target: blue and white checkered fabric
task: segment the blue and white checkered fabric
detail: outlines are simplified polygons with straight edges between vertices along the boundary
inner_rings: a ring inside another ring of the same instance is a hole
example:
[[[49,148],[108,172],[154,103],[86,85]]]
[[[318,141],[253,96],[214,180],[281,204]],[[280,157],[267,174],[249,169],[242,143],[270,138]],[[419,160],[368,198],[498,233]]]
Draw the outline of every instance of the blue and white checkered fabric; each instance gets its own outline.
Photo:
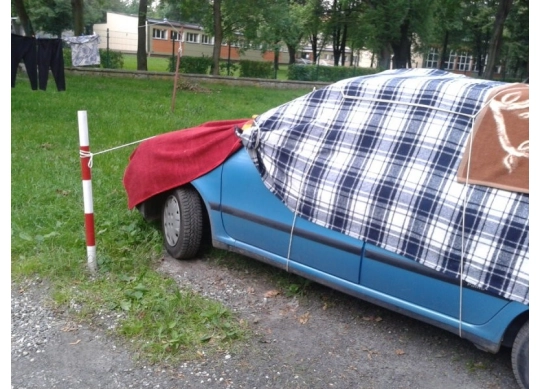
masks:
[[[315,223],[402,255],[434,269],[463,280],[472,286],[524,304],[529,304],[529,195],[476,185],[465,185],[457,182],[457,171],[475,116],[481,108],[490,89],[504,85],[500,82],[474,79],[433,69],[400,69],[344,80],[294,100],[260,115],[252,127],[241,135],[243,142],[259,171],[266,186],[294,212]]]

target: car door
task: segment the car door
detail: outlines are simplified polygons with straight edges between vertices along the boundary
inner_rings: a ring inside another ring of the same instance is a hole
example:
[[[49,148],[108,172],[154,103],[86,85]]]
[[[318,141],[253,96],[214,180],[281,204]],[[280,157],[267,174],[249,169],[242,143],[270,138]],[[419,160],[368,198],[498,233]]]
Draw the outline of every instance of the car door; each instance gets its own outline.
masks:
[[[300,217],[296,217],[290,254],[290,260],[335,277],[357,284],[359,283],[362,256],[364,245],[363,241],[350,237],[340,233],[318,225]]]
[[[259,174],[248,154],[243,148],[224,163],[222,173],[222,189],[221,208],[223,225],[227,234],[238,242],[239,246],[250,246],[281,257],[287,258],[293,215],[284,204],[265,187]]]

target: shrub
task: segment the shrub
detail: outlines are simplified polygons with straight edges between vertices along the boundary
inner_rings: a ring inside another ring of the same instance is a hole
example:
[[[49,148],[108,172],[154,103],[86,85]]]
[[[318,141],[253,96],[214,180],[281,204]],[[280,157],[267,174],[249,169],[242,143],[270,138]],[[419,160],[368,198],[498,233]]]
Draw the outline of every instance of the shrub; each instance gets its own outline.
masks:
[[[71,48],[67,47],[64,47],[63,50],[63,56],[64,66],[67,67],[71,67],[72,65],[72,61]]]
[[[269,79],[273,79],[273,63],[266,61],[258,61],[242,60],[239,61],[240,69],[240,77],[260,78]]]
[[[312,65],[299,65],[293,64],[288,67],[288,80],[309,81],[335,82],[344,79],[354,77],[378,73],[382,69],[370,68],[346,67],[335,67]]]
[[[179,67],[179,72],[187,74],[209,74],[209,70],[212,64],[212,58],[204,56],[198,57],[184,56],[180,58]],[[175,72],[176,68],[177,58],[176,56],[172,56],[169,58],[168,71]]]
[[[104,49],[99,49],[100,58],[101,66],[102,68],[115,69],[122,69],[124,65],[123,55],[121,52]]]
[[[236,73],[239,69],[239,66],[231,62],[229,64],[229,73],[228,70],[228,62],[220,62],[219,67],[219,73],[220,75],[231,76]]]

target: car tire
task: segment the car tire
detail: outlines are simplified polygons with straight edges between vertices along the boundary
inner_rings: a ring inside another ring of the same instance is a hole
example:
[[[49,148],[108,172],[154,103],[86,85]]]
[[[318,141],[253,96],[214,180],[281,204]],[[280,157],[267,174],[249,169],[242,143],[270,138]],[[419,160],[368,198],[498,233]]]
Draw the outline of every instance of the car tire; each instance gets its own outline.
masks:
[[[529,322],[527,321],[522,327],[515,338],[511,354],[512,366],[514,374],[519,385],[523,389],[529,389]]]
[[[168,254],[177,259],[189,259],[195,256],[199,249],[202,241],[203,219],[202,204],[198,192],[192,187],[187,186],[176,189],[166,196],[163,204],[162,213],[162,229],[165,248]]]

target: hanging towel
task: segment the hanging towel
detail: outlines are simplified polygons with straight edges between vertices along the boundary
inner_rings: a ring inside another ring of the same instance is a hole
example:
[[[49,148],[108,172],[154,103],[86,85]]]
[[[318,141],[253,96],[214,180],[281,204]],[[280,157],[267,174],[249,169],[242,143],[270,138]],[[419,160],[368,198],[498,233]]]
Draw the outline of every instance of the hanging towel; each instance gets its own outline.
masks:
[[[65,37],[64,40],[71,48],[72,56],[72,66],[100,65],[100,58],[98,46],[100,42],[99,35],[88,35],[86,36]]]

